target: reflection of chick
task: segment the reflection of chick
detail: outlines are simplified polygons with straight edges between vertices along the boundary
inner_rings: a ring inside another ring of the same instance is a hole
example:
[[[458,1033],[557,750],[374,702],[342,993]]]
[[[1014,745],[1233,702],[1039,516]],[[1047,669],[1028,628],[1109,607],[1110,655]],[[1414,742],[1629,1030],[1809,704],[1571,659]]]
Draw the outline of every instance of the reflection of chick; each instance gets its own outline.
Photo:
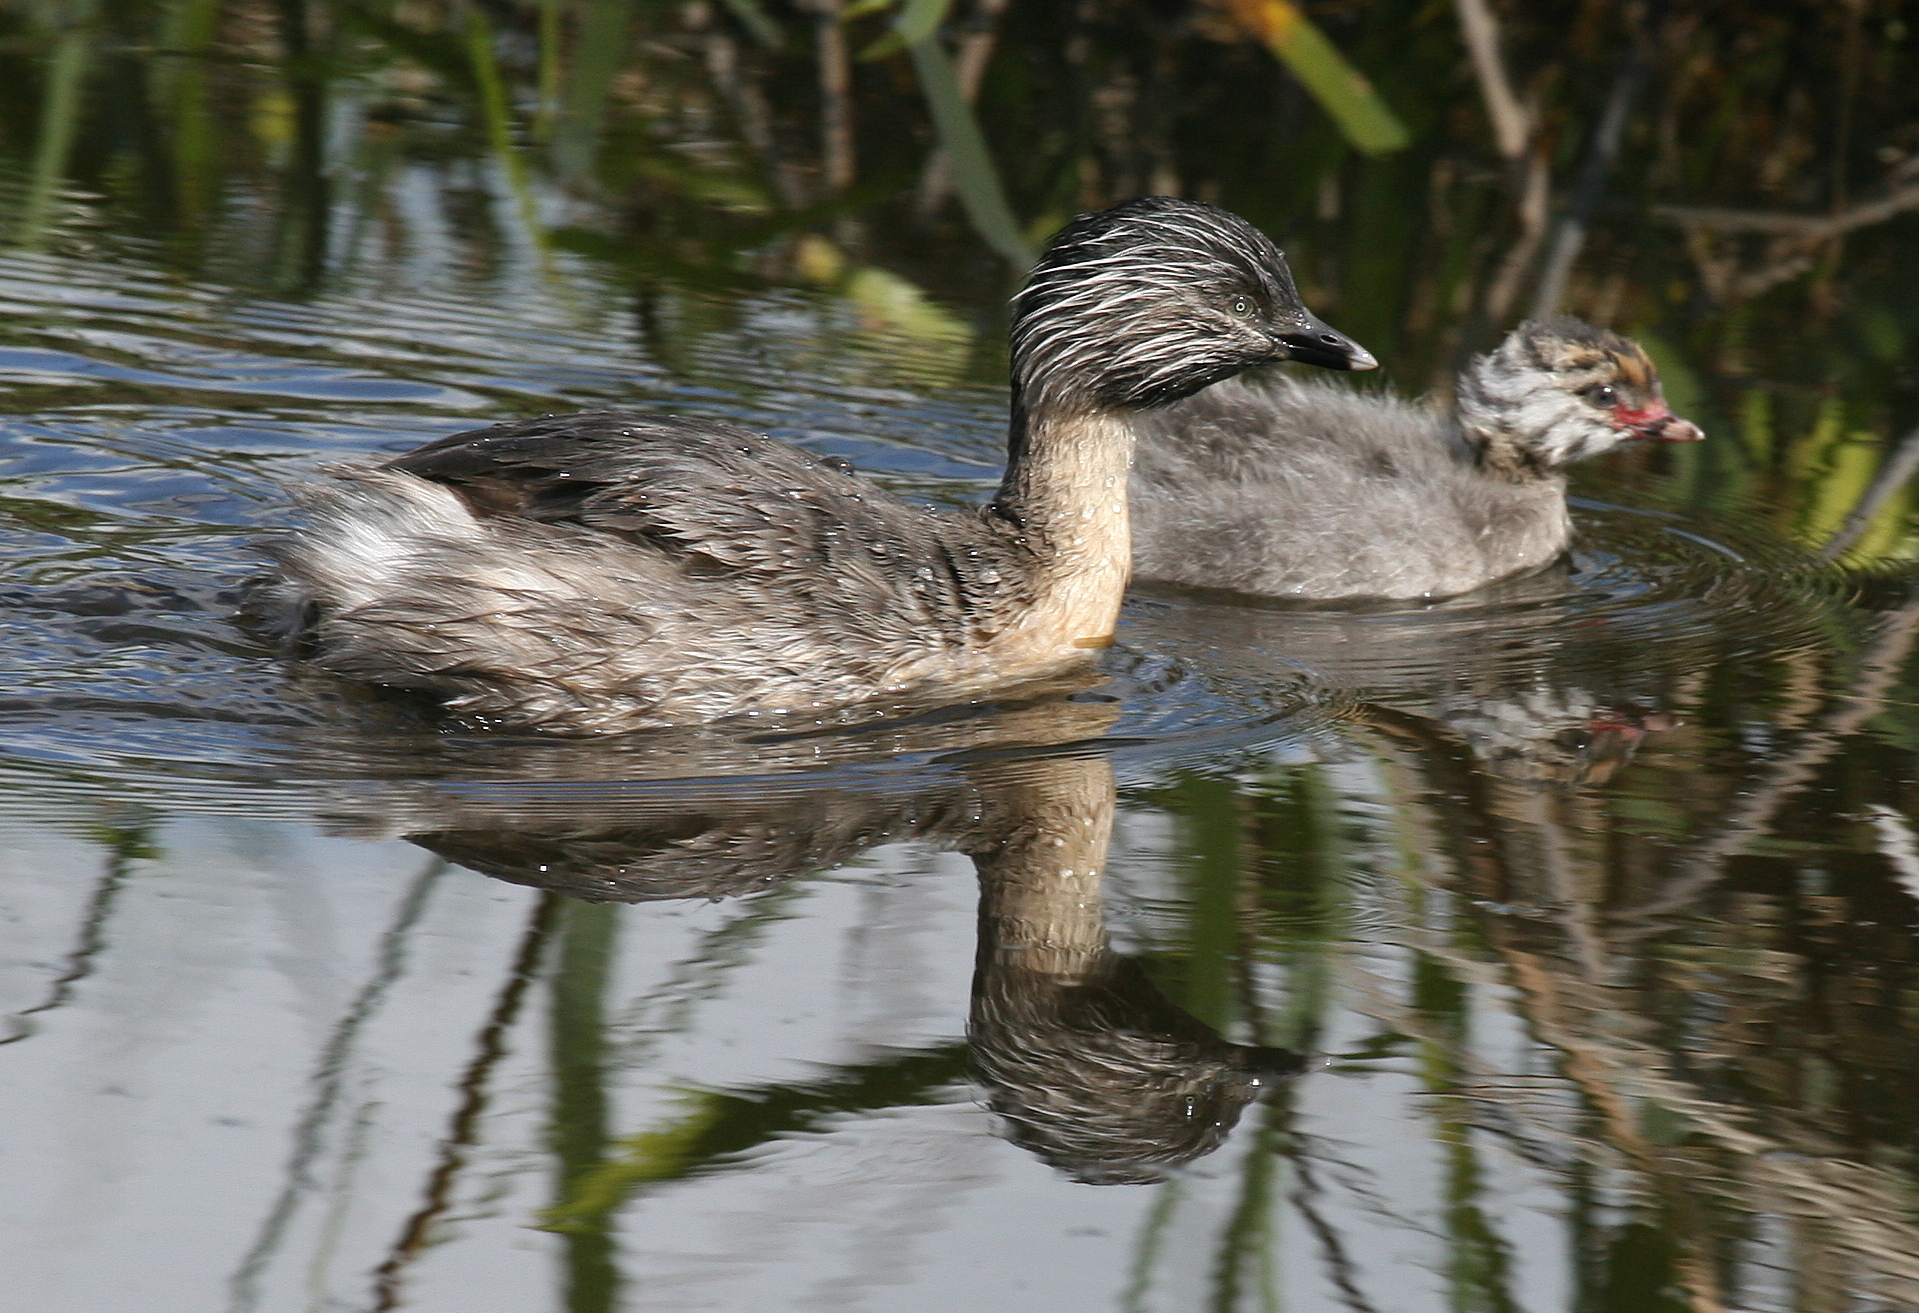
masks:
[[[1099,1184],[1146,1183],[1218,1148],[1261,1087],[1301,1069],[1300,1057],[1290,1051],[1234,1045],[1163,997],[1136,964],[1110,951],[1104,924],[1100,887],[1114,811],[1114,784],[1106,761],[1065,759],[1047,763],[1047,772],[1008,782],[996,800],[1006,822],[994,844],[972,849],[981,877],[980,938],[970,1028],[975,1063],[993,1108],[1008,1121],[1010,1138],[1080,1181]]]
[[[1437,699],[1430,718],[1464,739],[1483,768],[1508,782],[1598,786],[1631,759],[1645,734],[1672,729],[1680,722],[1669,713],[1614,710],[1585,689],[1534,687],[1513,692],[1505,697]]]

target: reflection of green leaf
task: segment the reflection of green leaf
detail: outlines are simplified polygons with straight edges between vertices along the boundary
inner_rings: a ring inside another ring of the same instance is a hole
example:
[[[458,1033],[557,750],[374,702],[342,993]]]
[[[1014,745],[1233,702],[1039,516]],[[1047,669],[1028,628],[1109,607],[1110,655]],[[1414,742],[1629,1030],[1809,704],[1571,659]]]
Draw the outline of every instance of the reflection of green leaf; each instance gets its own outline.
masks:
[[[1035,258],[1011,210],[972,108],[966,102],[945,49],[936,35],[908,46],[941,143],[951,161],[954,184],[976,232],[1007,260],[1024,268]]]
[[[1352,146],[1370,154],[1397,151],[1409,144],[1409,131],[1383,102],[1368,80],[1345,59],[1324,33],[1288,0],[1224,0],[1226,10],[1240,26],[1268,46],[1326,111]]]
[[[345,0],[336,11],[343,24],[375,39],[390,50],[435,74],[457,89],[471,92],[474,88],[473,69],[464,43],[448,33],[419,31],[358,0]]]
[[[889,271],[873,267],[862,267],[849,275],[844,285],[844,294],[862,310],[870,323],[922,343],[966,345],[971,339],[971,332],[967,324],[951,311],[933,301],[915,284]]]
[[[156,61],[153,86],[155,109],[168,124],[177,202],[184,215],[199,218],[211,209],[218,189],[219,134],[207,84],[206,59],[214,45],[219,14],[218,0],[177,0],[168,7],[162,32],[162,47],[174,57]]]
[[[1880,446],[1874,434],[1848,428],[1846,403],[1839,397],[1825,398],[1811,429],[1788,449],[1788,472],[1799,492],[1793,529],[1796,536],[1807,545],[1818,546],[1829,539],[1850,514],[1876,476],[1881,460]],[[1884,515],[1879,530],[1872,535],[1875,542],[1884,537]],[[1866,543],[1855,545],[1855,554],[1866,551]]]
[[[718,207],[753,214],[764,214],[774,208],[772,198],[763,184],[743,172],[723,170],[709,166],[697,166],[667,155],[649,155],[636,160],[631,164],[635,172],[688,198]]]
[[[1233,781],[1194,775],[1181,783],[1180,798],[1188,826],[1187,845],[1192,857],[1188,870],[1189,952],[1183,1004],[1190,1012],[1218,1030],[1226,1030],[1234,1019],[1232,970],[1238,943],[1239,921],[1237,904],[1241,863],[1241,800]]]
[[[683,1179],[725,1157],[735,1156],[780,1137],[815,1128],[833,1116],[942,1102],[942,1091],[964,1076],[969,1050],[963,1043],[892,1056],[869,1064],[837,1068],[820,1081],[731,1092],[689,1093],[683,1101],[683,1112],[664,1126],[616,1141],[620,1154],[580,1174],[570,1183],[566,1199],[545,1214],[541,1225],[550,1230],[585,1231],[598,1227],[633,1189],[648,1184]]]
[[[611,980],[622,906],[618,904],[590,904],[560,900],[549,894],[560,941],[551,979],[549,1042],[552,1067],[551,1146],[566,1183],[581,1178],[601,1165],[608,1132],[606,996]],[[614,1313],[621,1279],[605,1227],[569,1228],[565,1245],[566,1308],[572,1313]]]
[[[883,361],[888,372],[930,386],[950,385],[962,375],[969,360],[974,334],[969,322],[931,298],[920,286],[889,270],[871,266],[852,266],[843,252],[822,235],[809,232],[795,244],[794,265],[802,277],[835,290],[858,310],[862,328],[884,339],[886,351],[876,358]]]
[[[1366,1062],[1401,1056],[1406,1047],[1414,1042],[1413,1036],[1390,1031],[1380,1033],[1351,1046],[1344,1051],[1333,1056],[1339,1061]]]
[[[1835,533],[1872,482],[1880,465],[1880,449],[1870,434],[1850,433],[1828,448],[1820,469],[1804,490],[1800,528],[1801,540],[1811,546],[1823,544]]]
[[[732,266],[733,248],[712,252],[695,252],[692,256],[668,243],[625,235],[617,237],[589,229],[572,228],[549,231],[548,240],[554,248],[588,256],[608,267],[649,282],[664,281],[684,288],[722,292],[754,291],[766,287],[766,279]]]
[[[577,1178],[564,1201],[546,1212],[541,1223],[544,1229],[555,1231],[590,1231],[605,1220],[629,1190],[648,1184],[685,1176],[702,1140],[724,1110],[724,1096],[689,1090],[680,1099],[683,1112],[657,1129],[632,1135],[617,1142],[625,1150],[617,1159],[597,1165]]]

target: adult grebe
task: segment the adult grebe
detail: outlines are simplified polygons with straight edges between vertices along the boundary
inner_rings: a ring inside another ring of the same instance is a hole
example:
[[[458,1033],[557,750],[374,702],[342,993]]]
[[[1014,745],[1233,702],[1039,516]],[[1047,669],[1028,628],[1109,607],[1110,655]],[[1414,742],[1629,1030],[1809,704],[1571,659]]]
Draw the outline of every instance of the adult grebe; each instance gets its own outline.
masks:
[[[1231,380],[1141,417],[1132,489],[1137,577],[1253,594],[1308,599],[1445,597],[1546,565],[1566,551],[1572,529],[1565,502],[1566,466],[1635,439],[1694,441],[1703,436],[1695,424],[1671,414],[1653,365],[1636,342],[1567,317],[1520,325],[1495,351],[1474,361],[1459,377],[1456,418],[1395,399],[1286,378],[1266,385]]]
[[[280,569],[263,594],[268,608],[294,620],[305,652],[319,667],[359,681],[434,695],[460,724],[574,732],[619,731],[756,714],[819,711],[877,699],[957,698],[1073,670],[1109,642],[1130,569],[1127,479],[1138,416],[1252,367],[1290,358],[1340,369],[1372,367],[1372,357],[1305,310],[1279,248],[1244,221],[1214,206],[1148,197],[1075,219],[1052,241],[1012,305],[1010,458],[997,497],[975,512],[908,504],[834,461],[720,421],[597,411],[511,424],[445,438],[377,467],[333,467],[330,480],[297,491],[308,523],[269,547]]]

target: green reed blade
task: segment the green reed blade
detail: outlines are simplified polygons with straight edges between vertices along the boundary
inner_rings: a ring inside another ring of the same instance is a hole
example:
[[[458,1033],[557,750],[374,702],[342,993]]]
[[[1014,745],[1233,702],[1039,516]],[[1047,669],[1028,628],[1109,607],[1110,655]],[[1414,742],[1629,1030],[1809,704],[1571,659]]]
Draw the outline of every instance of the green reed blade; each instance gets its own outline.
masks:
[[[1356,148],[1371,155],[1403,149],[1411,141],[1408,130],[1379,97],[1369,81],[1350,64],[1327,37],[1291,0],[1222,0],[1226,9],[1237,24],[1268,46],[1331,117],[1347,140]]]
[[[769,49],[779,49],[783,43],[779,28],[757,0],[724,0],[726,7],[735,17],[761,44]]]
[[[562,78],[562,0],[539,0],[537,23],[538,56],[537,73],[537,109],[532,133],[534,140],[543,144],[549,141],[560,111]]]
[[[970,221],[980,236],[1006,259],[1022,268],[1032,263],[1034,255],[1012,211],[975,116],[961,92],[949,56],[936,34],[908,46],[941,146],[951,158],[954,182]]]

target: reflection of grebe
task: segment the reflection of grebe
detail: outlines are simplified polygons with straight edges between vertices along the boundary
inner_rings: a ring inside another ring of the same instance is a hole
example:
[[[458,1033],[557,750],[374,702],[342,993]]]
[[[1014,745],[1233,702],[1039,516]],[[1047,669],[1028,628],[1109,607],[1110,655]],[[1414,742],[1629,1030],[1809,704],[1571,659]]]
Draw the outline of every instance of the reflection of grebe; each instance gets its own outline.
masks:
[[[1112,952],[1106,932],[1100,889],[1115,808],[1111,769],[1102,758],[1048,762],[1047,773],[1007,782],[998,804],[1010,823],[991,846],[973,850],[981,881],[980,937],[970,1029],[976,1067],[1013,1140],[1080,1181],[1105,1185],[1160,1180],[1173,1168],[1216,1150],[1260,1089],[1301,1070],[1301,1056],[1286,1050],[1235,1045],[1164,997],[1135,963]]]
[[[1235,1045],[1164,998],[1136,965],[1111,951],[1105,927],[1100,886],[1115,812],[1115,784],[1104,757],[1044,754],[1036,743],[887,789],[762,787],[685,796],[624,794],[619,784],[525,791],[516,801],[489,791],[413,792],[383,815],[362,815],[357,828],[406,833],[413,841],[490,875],[596,901],[723,897],[757,892],[790,878],[846,862],[874,845],[912,841],[973,856],[981,883],[980,935],[970,1025],[975,1067],[1013,1140],[1084,1182],[1146,1182],[1219,1147],[1248,1102],[1302,1065],[1290,1051]],[[1068,744],[1101,727],[1111,708],[1065,702],[1028,709],[1000,727],[1007,734]]]
[[[1457,420],[1399,401],[1286,378],[1265,386],[1230,380],[1143,417],[1133,483],[1136,569],[1140,578],[1253,594],[1307,599],[1445,597],[1545,565],[1564,553],[1570,537],[1564,468],[1632,439],[1696,441],[1700,429],[1667,409],[1653,365],[1639,346],[1623,337],[1565,318],[1523,325],[1460,376]]]
[[[1255,366],[1291,358],[1341,369],[1371,367],[1369,355],[1307,313],[1276,246],[1233,214],[1193,202],[1151,197],[1079,218],[1053,241],[1015,302],[1011,334],[1013,405],[1008,464],[997,498],[981,512],[943,511],[905,503],[838,463],[721,422],[608,411],[510,424],[444,439],[380,466],[344,468],[299,494],[311,522],[274,547],[283,573],[260,607],[304,627],[304,649],[321,668],[373,684],[428,693],[469,724],[594,732],[838,706],[922,690],[954,696],[1085,665],[1110,639],[1130,566],[1126,482],[1137,415]]]
[[[929,717],[851,739],[713,740],[698,727],[584,741],[488,740],[487,771],[456,761],[443,777],[340,789],[326,807],[332,829],[362,837],[402,837],[487,875],[592,901],[627,902],[741,896],[850,861],[869,848],[911,840],[951,851],[990,841],[1005,825],[997,801],[1003,774],[1027,768],[1017,758],[1105,734],[1118,712],[1113,703],[1056,698],[952,720]],[[888,770],[889,757],[923,762]],[[817,769],[794,769],[810,755]],[[679,776],[658,777],[666,766],[678,768]]]

